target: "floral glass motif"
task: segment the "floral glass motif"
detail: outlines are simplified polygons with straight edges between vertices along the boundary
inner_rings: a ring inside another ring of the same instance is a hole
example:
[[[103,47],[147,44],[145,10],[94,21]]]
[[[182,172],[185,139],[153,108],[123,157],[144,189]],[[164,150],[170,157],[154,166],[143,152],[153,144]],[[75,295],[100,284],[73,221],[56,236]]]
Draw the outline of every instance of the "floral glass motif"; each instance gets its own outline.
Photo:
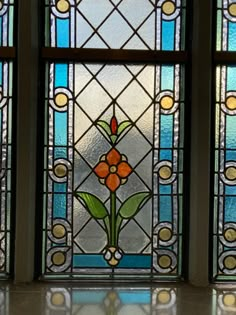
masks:
[[[183,26],[185,22],[185,0],[95,0],[82,0],[78,1],[72,0],[46,0],[45,10],[46,24],[45,45],[50,47],[105,48],[119,49],[164,50],[176,51],[183,50],[185,44],[184,39],[185,35]],[[49,33],[48,25],[51,25]]]
[[[46,79],[47,85],[45,101],[46,127],[45,138],[44,207],[43,242],[43,275],[47,278],[53,277],[94,278],[106,279],[141,278],[156,278],[177,279],[182,275],[182,263],[183,161],[184,95],[179,83],[184,81],[184,68],[179,65],[149,65],[127,64],[121,65],[66,63],[49,63],[46,67]]]
[[[236,1],[234,0],[218,0],[217,3],[217,33],[216,50],[219,51],[236,51],[236,43],[235,39],[236,35]]]
[[[13,29],[14,9],[14,0],[0,0],[0,46],[5,47],[12,47],[13,45]]]
[[[236,248],[236,211],[235,207],[236,203],[236,140],[235,136],[236,132],[236,67],[223,65],[216,68],[216,124],[215,135],[215,172],[214,195],[214,223],[213,227],[214,241],[214,263],[213,276],[215,280],[236,279],[235,275],[236,271],[236,260],[235,256]]]
[[[0,222],[0,276],[3,275],[4,276],[9,275],[10,271],[10,228],[11,224],[10,220],[11,200],[11,166],[12,154],[11,156],[12,148],[12,132],[11,128],[12,114],[12,77],[13,71],[11,62],[6,62],[0,61],[0,155],[1,159],[0,184],[1,203],[0,204],[1,213]]]

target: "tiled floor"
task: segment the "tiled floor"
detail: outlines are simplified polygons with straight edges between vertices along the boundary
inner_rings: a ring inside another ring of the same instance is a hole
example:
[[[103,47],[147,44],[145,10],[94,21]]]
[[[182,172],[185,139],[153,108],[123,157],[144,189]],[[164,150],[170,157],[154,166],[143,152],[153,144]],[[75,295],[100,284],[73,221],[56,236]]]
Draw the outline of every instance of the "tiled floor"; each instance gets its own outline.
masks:
[[[110,287],[80,287],[76,284],[71,285],[65,284],[53,284],[39,283],[27,285],[13,285],[2,282],[0,290],[0,315],[37,315],[41,314],[50,315],[150,315],[203,315],[207,314],[216,315],[236,315],[236,288],[215,289],[211,288],[197,288],[186,285],[179,285],[175,287],[163,284],[159,284],[152,287],[135,285],[131,288],[122,286]]]

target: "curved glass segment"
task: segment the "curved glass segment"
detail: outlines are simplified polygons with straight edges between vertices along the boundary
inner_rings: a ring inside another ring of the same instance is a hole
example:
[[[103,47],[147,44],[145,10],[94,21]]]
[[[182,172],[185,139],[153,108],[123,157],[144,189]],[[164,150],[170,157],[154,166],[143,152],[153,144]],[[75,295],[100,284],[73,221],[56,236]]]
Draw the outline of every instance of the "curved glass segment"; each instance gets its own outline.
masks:
[[[43,276],[71,277],[91,277],[104,279],[119,278],[155,278],[178,279],[182,273],[182,232],[183,162],[184,96],[182,86],[184,79],[184,68],[178,64],[174,65],[149,65],[125,64],[121,65],[66,63],[51,63],[46,65],[46,79],[47,85],[45,101],[46,122],[45,139],[44,219]]]
[[[45,11],[46,20],[45,31],[45,46],[49,47],[68,48],[92,48],[115,49],[152,50],[177,51],[184,50],[185,44],[185,15],[186,7],[185,0],[100,0],[82,0],[78,1],[72,0],[46,0]]]

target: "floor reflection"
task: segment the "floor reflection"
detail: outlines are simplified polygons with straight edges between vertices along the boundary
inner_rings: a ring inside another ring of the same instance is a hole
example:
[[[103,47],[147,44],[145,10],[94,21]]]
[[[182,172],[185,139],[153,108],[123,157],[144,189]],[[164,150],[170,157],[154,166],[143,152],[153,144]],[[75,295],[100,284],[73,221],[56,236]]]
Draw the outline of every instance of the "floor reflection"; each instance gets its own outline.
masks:
[[[1,288],[0,286],[0,313],[1,315],[4,314],[8,315],[9,313],[8,309],[9,305],[9,298],[8,289],[6,288]]]
[[[236,313],[236,289],[216,289],[218,290],[213,290],[213,314],[220,315],[235,315]],[[214,312],[215,309],[215,314]]]
[[[153,315],[159,314],[166,315],[176,315],[176,299],[177,289],[169,288],[161,288],[155,289],[145,288],[125,289],[127,288],[105,289],[98,288],[94,289],[78,289],[74,288],[70,289],[58,288],[52,288],[47,291],[46,298],[46,315],[54,315],[58,314],[63,315],[70,315],[68,314],[78,315],[146,315],[152,314]]]

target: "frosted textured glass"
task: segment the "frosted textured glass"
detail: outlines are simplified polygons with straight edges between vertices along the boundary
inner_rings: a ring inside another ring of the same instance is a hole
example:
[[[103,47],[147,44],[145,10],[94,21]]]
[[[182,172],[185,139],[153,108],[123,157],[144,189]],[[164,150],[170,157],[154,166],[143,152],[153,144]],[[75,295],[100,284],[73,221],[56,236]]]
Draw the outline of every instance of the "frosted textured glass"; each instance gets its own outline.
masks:
[[[147,50],[167,50],[176,51],[183,50],[185,46],[185,41],[183,28],[185,27],[185,2],[181,0],[172,0],[168,1],[164,0],[153,1],[147,0],[123,0],[119,1],[101,0],[84,0],[80,1],[70,0],[62,0],[58,1],[51,1],[50,4],[46,2],[45,9],[45,45],[52,47],[91,48],[124,49]]]
[[[184,69],[178,65],[168,66],[140,65],[70,64],[47,64],[48,92],[45,98],[48,133],[45,139],[45,174],[46,184],[44,188],[45,201],[44,212],[44,236],[46,240],[44,244],[43,273],[45,277],[54,276],[93,277],[100,273],[102,279],[108,277],[117,278],[138,277],[171,278],[178,279],[181,275],[182,213],[181,199],[183,194],[182,178],[177,165],[182,157],[178,152],[178,141],[182,142],[179,126],[181,122],[179,118],[184,110],[183,104],[178,101],[183,98],[180,87],[184,74]]]
[[[229,66],[222,65],[217,67],[217,75],[216,79],[217,91],[216,115],[215,138],[216,138],[215,145],[215,198],[214,217],[213,219],[215,223],[214,236],[215,241],[213,251],[214,265],[213,276],[215,280],[235,280],[236,264],[235,256],[236,244],[236,210],[235,206],[236,202],[236,144],[235,140],[236,128],[236,83],[235,79],[236,69],[235,65]]]

